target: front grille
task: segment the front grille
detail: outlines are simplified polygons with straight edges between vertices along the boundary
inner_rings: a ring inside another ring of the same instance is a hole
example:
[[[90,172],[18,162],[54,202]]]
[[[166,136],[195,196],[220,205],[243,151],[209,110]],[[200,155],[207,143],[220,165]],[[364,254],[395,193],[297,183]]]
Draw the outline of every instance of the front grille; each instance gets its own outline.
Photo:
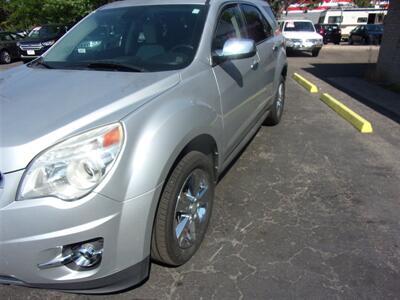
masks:
[[[313,43],[317,43],[320,41],[317,39],[308,39],[307,42]]]
[[[21,44],[20,46],[21,50],[25,50],[23,51],[30,50],[39,50],[43,48],[43,46],[39,43],[35,43],[37,44]]]

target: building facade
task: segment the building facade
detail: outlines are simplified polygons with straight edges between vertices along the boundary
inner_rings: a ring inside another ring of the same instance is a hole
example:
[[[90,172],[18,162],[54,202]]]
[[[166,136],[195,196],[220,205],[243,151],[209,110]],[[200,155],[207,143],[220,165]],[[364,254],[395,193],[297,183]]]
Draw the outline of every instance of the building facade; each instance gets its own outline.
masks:
[[[384,34],[379,56],[377,67],[378,75],[385,80],[396,84],[400,84],[400,0],[391,1],[388,14],[385,19],[385,23]]]

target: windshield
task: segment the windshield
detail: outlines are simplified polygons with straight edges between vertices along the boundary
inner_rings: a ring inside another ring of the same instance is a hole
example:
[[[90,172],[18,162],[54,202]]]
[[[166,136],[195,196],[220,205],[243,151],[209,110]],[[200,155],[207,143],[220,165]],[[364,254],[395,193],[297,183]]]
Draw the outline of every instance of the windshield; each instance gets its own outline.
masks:
[[[61,30],[59,26],[44,26],[40,27],[37,27],[32,30],[29,34],[28,36],[31,38],[44,39],[53,37],[57,35],[60,31]]]
[[[367,25],[367,29],[368,31],[377,32],[383,32],[383,26],[381,25]]]
[[[202,5],[150,5],[148,6],[137,6],[99,10],[90,15],[72,30],[44,56],[41,62],[50,68],[91,69],[121,71],[159,71],[180,69],[189,65],[195,56],[205,22],[206,6]]]
[[[285,23],[284,31],[299,31],[314,32],[315,30],[313,25],[311,22],[295,21],[289,21]]]

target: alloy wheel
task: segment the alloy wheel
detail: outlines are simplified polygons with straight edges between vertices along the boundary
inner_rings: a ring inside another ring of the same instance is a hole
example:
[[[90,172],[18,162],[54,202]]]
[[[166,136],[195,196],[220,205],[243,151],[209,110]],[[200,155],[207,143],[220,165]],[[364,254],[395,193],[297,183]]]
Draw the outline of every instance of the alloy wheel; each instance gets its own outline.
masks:
[[[209,213],[207,196],[209,188],[208,178],[206,172],[200,169],[196,169],[188,176],[183,185],[178,196],[174,214],[174,232],[180,248],[187,249],[191,247],[195,244],[197,239],[201,237],[201,233],[206,229],[207,221],[207,214]]]

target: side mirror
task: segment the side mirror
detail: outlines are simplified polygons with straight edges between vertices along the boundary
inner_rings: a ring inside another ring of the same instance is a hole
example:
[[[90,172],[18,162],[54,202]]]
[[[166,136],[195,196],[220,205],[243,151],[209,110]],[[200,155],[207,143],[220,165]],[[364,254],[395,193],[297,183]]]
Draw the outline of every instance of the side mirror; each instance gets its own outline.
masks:
[[[254,40],[248,39],[243,39],[233,38],[226,41],[224,45],[222,50],[219,50],[214,53],[213,58],[215,62],[220,62],[228,60],[240,59],[249,58],[255,56],[257,51],[256,46]]]

